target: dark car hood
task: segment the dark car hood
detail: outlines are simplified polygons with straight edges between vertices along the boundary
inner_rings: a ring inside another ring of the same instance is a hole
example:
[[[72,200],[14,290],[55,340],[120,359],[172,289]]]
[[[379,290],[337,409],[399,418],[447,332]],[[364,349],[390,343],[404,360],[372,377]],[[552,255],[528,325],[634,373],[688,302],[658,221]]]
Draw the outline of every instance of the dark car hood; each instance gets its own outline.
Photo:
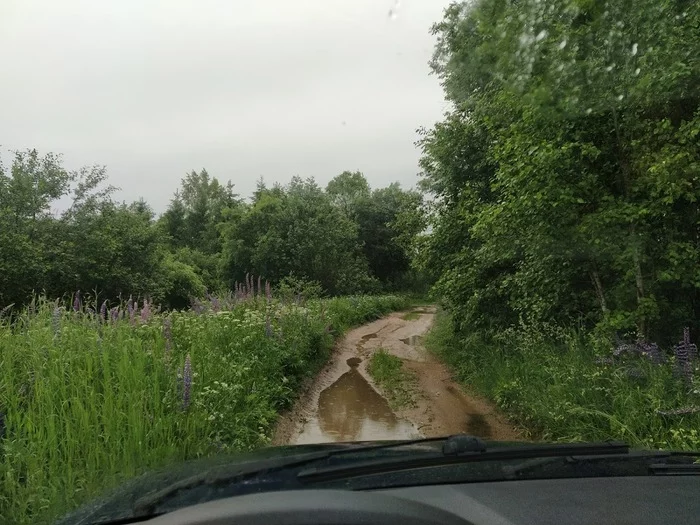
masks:
[[[259,449],[253,452],[230,455],[221,455],[182,462],[146,473],[126,482],[104,496],[82,507],[59,520],[55,525],[79,525],[97,523],[131,515],[135,502],[146,494],[159,490],[203,472],[218,468],[248,465],[252,468],[265,468],[267,461],[298,455],[358,447],[363,443],[355,442],[353,443],[339,443],[270,447]]]

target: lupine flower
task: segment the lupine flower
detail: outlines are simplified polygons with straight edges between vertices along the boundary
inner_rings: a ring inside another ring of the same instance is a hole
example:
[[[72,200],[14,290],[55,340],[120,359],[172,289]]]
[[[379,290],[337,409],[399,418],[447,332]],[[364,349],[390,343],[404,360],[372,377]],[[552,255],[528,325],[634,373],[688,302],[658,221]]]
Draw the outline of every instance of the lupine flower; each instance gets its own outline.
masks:
[[[690,358],[691,351],[689,347],[689,341],[687,345],[684,337],[684,341],[677,344],[674,348],[674,352],[676,360],[676,375],[682,377],[686,382],[691,383],[693,374],[692,365]]]
[[[75,295],[74,298],[73,305],[73,309],[76,313],[77,312],[81,309],[80,290],[78,290]]]
[[[100,320],[103,321],[107,318],[107,300],[105,300],[102,304],[100,308]]]
[[[147,323],[150,318],[151,314],[150,306],[147,300],[147,299],[144,298],[143,305],[143,307],[140,314],[140,318],[143,323]]]
[[[172,321],[170,316],[165,318],[163,325],[163,333],[165,341],[165,348],[166,356],[169,356],[172,346]]]
[[[186,410],[190,405],[192,377],[191,361],[189,353],[186,355],[183,371],[183,409]]]
[[[54,336],[60,335],[61,323],[61,308],[55,307],[52,314],[52,325]]]
[[[210,296],[210,301],[212,308],[213,312],[219,312],[221,309],[221,303],[217,296]]]
[[[655,364],[662,364],[664,360],[663,356],[657,344],[641,341],[637,343],[637,351],[644,356],[648,358]]]
[[[697,345],[690,342],[690,328],[685,326],[684,331],[684,343],[688,351],[688,355],[690,362],[694,361],[697,357],[698,353]]]

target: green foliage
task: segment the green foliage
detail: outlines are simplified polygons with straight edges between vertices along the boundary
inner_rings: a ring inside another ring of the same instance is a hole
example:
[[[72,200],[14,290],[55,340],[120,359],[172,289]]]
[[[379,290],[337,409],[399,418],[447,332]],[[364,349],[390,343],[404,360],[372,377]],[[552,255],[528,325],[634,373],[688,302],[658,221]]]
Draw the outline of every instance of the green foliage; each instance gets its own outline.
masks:
[[[311,281],[301,277],[297,277],[293,275],[289,275],[280,280],[276,288],[277,295],[284,300],[293,301],[298,297],[304,300],[321,298],[323,294],[323,289],[321,285],[318,281]]]
[[[600,330],[668,342],[685,325],[699,328],[698,231],[700,108],[697,86],[700,79],[700,39],[697,32],[700,10],[697,4],[646,0],[612,2],[480,0],[453,4],[433,30],[439,40],[432,64],[455,108],[444,121],[421,133],[423,188],[433,195],[430,219],[433,233],[421,241],[420,266],[436,280],[435,292],[452,309],[458,326],[501,330],[522,319],[528,322],[582,323]]]
[[[253,300],[239,302],[229,311],[199,315],[192,312],[178,312],[165,316],[138,312],[130,318],[104,321],[84,310],[77,312],[41,300],[16,318],[13,326],[0,321],[0,411],[2,418],[0,445],[0,522],[21,524],[45,523],[118,482],[158,466],[195,457],[246,450],[267,444],[278,412],[293,402],[304,379],[317,371],[328,358],[334,337],[350,326],[371,320],[389,311],[404,308],[407,301],[397,296],[356,297],[308,301],[303,307],[285,303]],[[191,376],[184,378],[186,358],[190,362]],[[186,385],[191,378],[190,390],[185,394]]]
[[[377,384],[386,394],[391,405],[395,408],[399,409],[414,404],[414,398],[416,378],[414,374],[403,368],[403,363],[401,359],[392,355],[383,349],[379,349],[370,359],[367,370]]]
[[[459,380],[492,399],[516,421],[531,432],[531,437],[551,441],[587,441],[622,440],[636,446],[647,448],[698,450],[700,446],[700,412],[674,415],[673,410],[696,407],[700,409],[700,384],[696,384],[689,394],[686,385],[673,374],[673,364],[655,365],[642,357],[614,360],[610,359],[609,346],[569,329],[556,328],[552,325],[526,326],[506,331],[495,338],[487,338],[477,332],[468,335],[455,333],[450,317],[444,314],[439,315],[435,326],[426,339],[426,346],[447,362],[455,371]],[[607,348],[606,355],[595,348]]]

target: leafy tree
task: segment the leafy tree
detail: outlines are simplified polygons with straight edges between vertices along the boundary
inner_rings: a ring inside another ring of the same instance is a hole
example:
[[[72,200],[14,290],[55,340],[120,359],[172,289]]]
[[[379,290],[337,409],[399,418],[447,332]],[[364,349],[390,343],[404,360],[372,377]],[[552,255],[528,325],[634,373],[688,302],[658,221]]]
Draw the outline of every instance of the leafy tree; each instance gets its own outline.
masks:
[[[697,177],[698,82],[700,73],[698,24],[700,9],[695,4],[652,0],[612,2],[484,0],[451,5],[434,31],[439,40],[432,64],[455,108],[445,121],[422,135],[424,188],[435,196],[431,217],[433,233],[424,243],[423,266],[432,269],[438,279],[437,290],[445,294],[461,323],[503,327],[518,319],[569,321],[576,318],[613,329],[665,337],[697,317],[698,289],[694,267],[699,259],[697,201],[700,189]]]

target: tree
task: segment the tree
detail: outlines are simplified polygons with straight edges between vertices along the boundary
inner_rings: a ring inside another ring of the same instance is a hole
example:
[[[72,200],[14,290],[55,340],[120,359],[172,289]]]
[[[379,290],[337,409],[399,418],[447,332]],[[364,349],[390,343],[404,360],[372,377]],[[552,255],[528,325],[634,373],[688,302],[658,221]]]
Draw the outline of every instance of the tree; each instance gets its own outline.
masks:
[[[698,288],[689,261],[698,261],[697,176],[698,83],[700,68],[697,27],[700,9],[693,4],[664,1],[619,2],[485,0],[452,5],[434,29],[438,42],[432,64],[455,108],[447,120],[422,136],[424,187],[436,197],[432,219],[433,231],[421,259],[439,275],[438,289],[447,295],[461,323],[504,327],[517,318],[566,321],[576,318],[615,329],[662,337],[697,318]]]

